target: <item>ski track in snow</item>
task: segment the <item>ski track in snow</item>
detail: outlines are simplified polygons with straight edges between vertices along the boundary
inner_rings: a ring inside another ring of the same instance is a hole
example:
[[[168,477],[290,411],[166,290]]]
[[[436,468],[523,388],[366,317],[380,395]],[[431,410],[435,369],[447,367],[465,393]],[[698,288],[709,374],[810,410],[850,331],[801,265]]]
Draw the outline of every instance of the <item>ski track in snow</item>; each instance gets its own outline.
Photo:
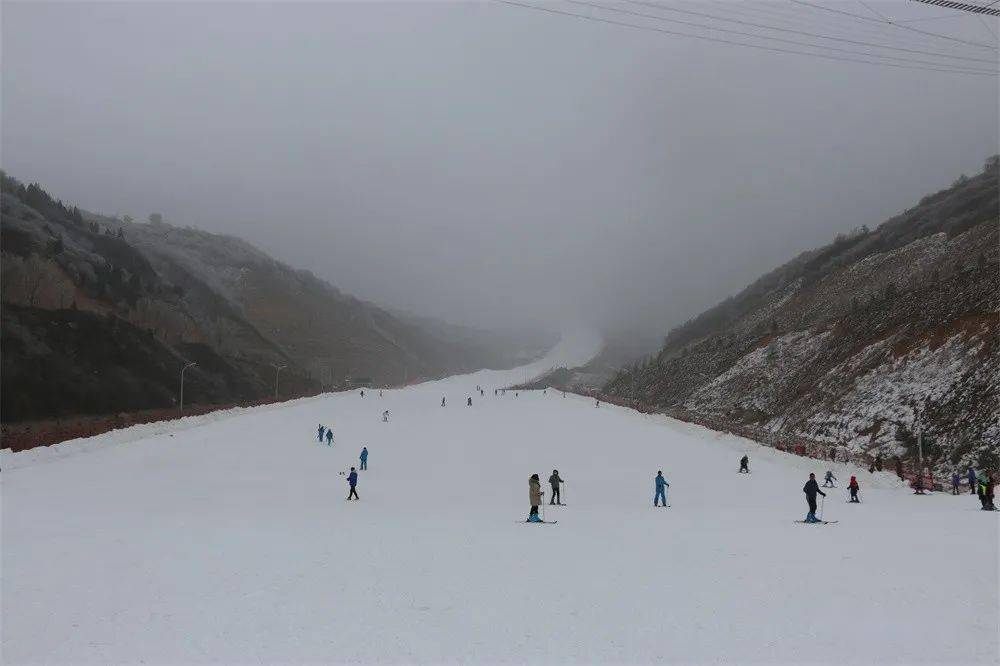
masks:
[[[597,351],[597,339],[578,335],[532,366],[512,371],[486,371],[397,390],[343,393],[132,428],[45,449],[3,456],[3,663],[51,662],[535,662],[753,661],[854,663],[936,661],[995,663],[998,656],[998,515],[978,511],[970,495],[914,497],[887,475],[833,464],[840,487],[829,492],[824,517],[839,524],[818,527],[794,524],[806,514],[802,487],[810,470],[820,477],[830,464],[796,457],[703,428],[550,391],[493,397],[493,390],[557,366],[579,363]],[[563,475],[565,507],[544,508],[553,526],[526,526],[528,475],[538,472],[544,483],[554,467]],[[347,486],[340,472],[355,464],[362,444],[370,448],[370,471],[360,472],[360,502],[346,502]],[[653,479],[658,468],[668,477],[670,509],[652,509]],[[844,488],[852,473],[859,475],[863,505],[848,505]],[[315,441],[318,422],[335,427],[332,449]],[[752,475],[736,474],[743,451],[750,454]]]

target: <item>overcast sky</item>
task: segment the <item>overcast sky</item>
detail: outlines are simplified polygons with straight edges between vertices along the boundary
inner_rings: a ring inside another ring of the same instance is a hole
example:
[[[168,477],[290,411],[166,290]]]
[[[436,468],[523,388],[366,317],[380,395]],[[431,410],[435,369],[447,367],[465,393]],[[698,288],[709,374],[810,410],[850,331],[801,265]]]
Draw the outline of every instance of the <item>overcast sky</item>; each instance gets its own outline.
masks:
[[[558,326],[562,321],[637,322],[657,336],[796,254],[859,224],[876,224],[965,173],[977,172],[998,143],[998,78],[883,67],[756,50],[486,2],[252,4],[2,3],[2,167],[20,180],[41,182],[53,195],[93,211],[141,218],[156,210],[172,223],[238,235],[289,264],[310,270],[346,291],[380,304],[475,325],[528,322]],[[945,63],[989,69],[997,51],[777,0],[767,3],[665,5],[910,50],[878,51],[901,58],[942,61],[913,51],[951,54]],[[861,3],[823,3],[851,14],[880,11],[910,26],[981,44],[992,42],[997,22],[903,0]],[[548,8],[724,39],[739,37],[571,4],[523,0]],[[616,8],[698,22],[697,17],[623,3]],[[868,48],[828,39],[825,44],[860,52]],[[817,40],[771,31],[785,39]]]

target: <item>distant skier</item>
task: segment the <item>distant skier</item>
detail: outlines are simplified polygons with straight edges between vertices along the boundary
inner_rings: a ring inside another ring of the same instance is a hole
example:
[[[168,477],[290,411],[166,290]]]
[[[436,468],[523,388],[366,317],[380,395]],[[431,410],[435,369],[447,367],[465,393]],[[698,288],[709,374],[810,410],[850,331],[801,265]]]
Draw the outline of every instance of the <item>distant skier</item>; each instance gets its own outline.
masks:
[[[360,454],[360,470],[367,470],[368,451],[366,445],[362,450]]]
[[[825,475],[825,479],[824,482],[823,487],[836,487],[834,483],[836,479],[832,472],[833,471],[828,470]]]
[[[382,417],[383,422],[388,422],[389,418],[389,410],[384,410]]]
[[[919,495],[924,495],[924,481],[923,474],[922,470],[918,470],[917,474],[913,482],[912,486],[914,490],[914,494]]]
[[[952,495],[960,495],[960,489],[961,477],[956,469],[952,476]]]
[[[383,392],[380,388],[379,392],[379,396],[380,398],[383,397]]]
[[[318,427],[318,440],[321,444],[323,442],[324,436],[325,427],[321,424]]]
[[[654,506],[659,506],[658,502],[662,499],[662,506],[667,507],[666,490],[669,486],[669,484],[664,477],[662,470],[658,470],[657,476],[655,478],[655,487]]]
[[[554,470],[548,480],[552,490],[552,494],[550,500],[550,504],[557,504],[562,505],[560,491],[560,484],[564,482],[559,475],[558,470]]]
[[[970,489],[970,494],[977,494],[977,475],[975,469],[972,467],[968,467],[967,477]]]
[[[992,474],[982,469],[977,476],[977,493],[982,505],[982,510],[993,511],[997,509],[994,502],[995,494],[995,486]]]
[[[332,446],[333,435],[332,434],[332,429],[327,429],[326,434],[326,438],[327,444],[328,446]]]
[[[472,400],[471,396],[467,398],[467,407],[471,407],[472,405]]]
[[[441,403],[441,407],[445,407],[446,405],[446,401],[445,397],[442,397]]]
[[[598,398],[596,401],[595,399],[595,408],[599,408],[600,404],[600,402]]]
[[[365,394],[363,389],[361,389],[360,392],[360,397],[364,398]]]
[[[529,479],[529,496],[530,510],[527,522],[542,522],[538,515],[538,508],[542,501],[542,497],[540,489],[540,480],[538,474],[533,474]]]
[[[494,393],[495,397],[498,396],[498,389],[494,389]]]
[[[819,489],[819,486],[815,479],[815,474],[810,472],[809,479],[803,488],[803,492],[806,494],[809,511],[806,517],[805,522],[811,523],[820,522],[815,514],[817,509],[816,499],[817,493],[826,497],[825,493]]]
[[[850,494],[850,503],[859,503],[858,494],[860,488],[856,476],[852,476],[848,487]]]
[[[348,499],[349,502],[352,499],[360,499],[356,491],[356,487],[358,478],[358,474],[354,467],[350,467],[350,473],[347,478],[350,488]]]
[[[750,473],[749,466],[749,460],[748,455],[744,455],[740,460],[740,464],[739,473]]]

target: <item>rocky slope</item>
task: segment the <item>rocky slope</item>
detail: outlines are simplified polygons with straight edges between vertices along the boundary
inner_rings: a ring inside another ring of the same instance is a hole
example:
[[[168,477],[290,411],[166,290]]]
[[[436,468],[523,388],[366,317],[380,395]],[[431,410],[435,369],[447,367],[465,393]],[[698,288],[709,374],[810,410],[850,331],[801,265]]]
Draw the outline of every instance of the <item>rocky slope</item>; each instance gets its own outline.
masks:
[[[527,335],[496,336],[387,311],[343,293],[309,273],[282,264],[240,239],[165,224],[155,215],[147,225],[86,213],[57,201],[36,184],[25,186],[4,174],[0,226],[2,254],[2,410],[4,423],[76,414],[95,414],[172,406],[176,402],[179,369],[190,360],[199,364],[187,372],[186,404],[250,401],[274,394],[275,366],[281,366],[279,389],[282,395],[296,395],[344,385],[351,379],[366,378],[377,384],[396,384],[481,368],[513,367],[553,341]]]
[[[619,373],[604,389],[606,393],[716,425],[748,430],[764,441],[809,442],[859,457],[901,457],[912,467],[917,455],[916,429],[922,428],[925,460],[940,473],[970,464],[998,468],[1000,447],[997,397],[1000,393],[998,238],[998,159],[993,157],[980,175],[960,180],[872,230],[860,228],[825,247],[804,254],[759,279],[747,289],[670,332],[659,353]]]

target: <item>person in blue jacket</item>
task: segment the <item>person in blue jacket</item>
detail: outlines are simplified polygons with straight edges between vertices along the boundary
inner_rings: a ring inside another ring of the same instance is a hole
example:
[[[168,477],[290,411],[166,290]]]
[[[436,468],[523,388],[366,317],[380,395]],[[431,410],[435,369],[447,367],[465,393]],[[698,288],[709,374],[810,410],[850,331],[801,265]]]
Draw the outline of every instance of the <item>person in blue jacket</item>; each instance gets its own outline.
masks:
[[[654,506],[658,506],[658,503],[662,498],[663,506],[667,506],[666,494],[666,490],[669,486],[665,479],[661,469],[655,479],[655,489]]]
[[[322,424],[318,424],[318,440],[321,444],[323,441],[325,428]]]
[[[358,478],[358,474],[354,467],[350,467],[350,473],[347,478],[348,482],[350,486],[350,492],[348,498],[348,502],[352,499],[360,499],[356,491],[356,487]]]
[[[368,449],[364,446],[360,454],[360,470],[367,470]]]
[[[976,488],[978,484],[976,471],[973,467],[969,467],[968,470],[967,476],[970,488],[970,494],[976,495]]]
[[[326,438],[327,444],[328,446],[332,446],[333,435],[332,434],[332,428],[328,428],[326,432]]]

